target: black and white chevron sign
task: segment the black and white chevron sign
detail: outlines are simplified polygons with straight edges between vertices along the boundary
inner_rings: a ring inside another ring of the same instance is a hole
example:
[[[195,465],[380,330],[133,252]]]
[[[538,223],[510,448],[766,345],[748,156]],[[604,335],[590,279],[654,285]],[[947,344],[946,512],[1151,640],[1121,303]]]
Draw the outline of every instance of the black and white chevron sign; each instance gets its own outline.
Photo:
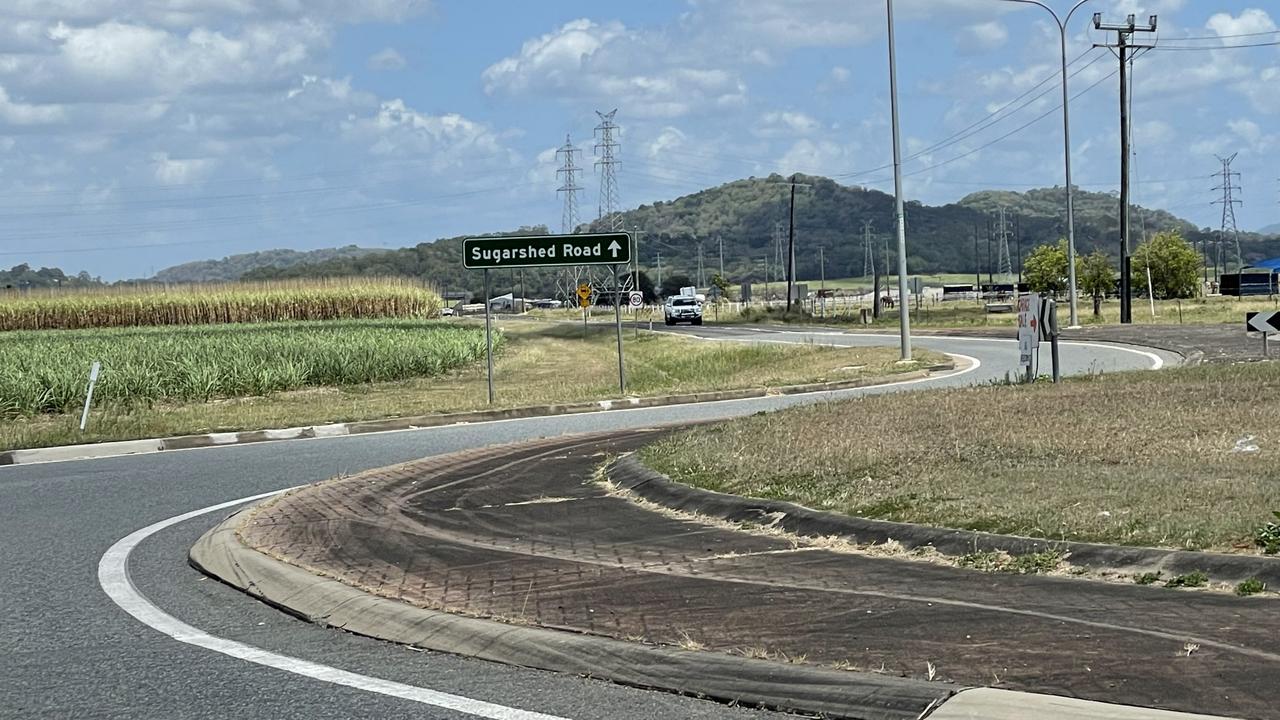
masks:
[[[1263,312],[1250,312],[1246,313],[1246,328],[1247,332],[1261,332],[1265,334],[1275,334],[1280,333],[1280,312],[1268,311]]]

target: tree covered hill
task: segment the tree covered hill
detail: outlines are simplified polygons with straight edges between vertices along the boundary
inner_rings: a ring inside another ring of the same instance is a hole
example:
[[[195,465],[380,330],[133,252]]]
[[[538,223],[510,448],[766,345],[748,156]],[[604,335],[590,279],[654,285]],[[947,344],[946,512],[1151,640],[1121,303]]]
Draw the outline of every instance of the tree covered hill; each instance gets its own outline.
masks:
[[[276,249],[250,253],[233,255],[217,260],[196,261],[166,268],[155,274],[154,281],[176,283],[197,282],[230,281],[239,279],[249,272],[262,268],[282,268],[323,263],[333,260],[358,257],[381,251],[350,245],[338,248],[328,248],[309,251],[298,251],[287,249]]]
[[[668,201],[645,204],[621,214],[623,229],[640,231],[639,254],[641,267],[656,280],[659,252],[664,277],[677,273],[696,276],[700,245],[706,281],[719,270],[722,241],[725,273],[731,283],[763,280],[767,265],[770,278],[781,276],[774,241],[775,226],[779,226],[785,242],[789,214],[790,187],[783,176],[739,180]],[[1004,207],[1012,257],[1026,256],[1035,245],[1058,242],[1065,235],[1064,188],[1049,188],[1023,192],[983,191],[944,206],[929,206],[913,201],[906,203],[908,266],[912,274],[985,272],[996,260],[998,245],[987,241],[997,233],[999,208]],[[820,257],[824,257],[827,278],[862,276],[864,263],[863,222],[871,222],[871,244],[878,269],[896,269],[893,232],[894,200],[891,194],[858,186],[845,186],[827,178],[801,175],[796,196],[797,276],[803,279],[820,277]],[[461,269],[461,237],[422,243],[415,247],[331,259],[324,262],[259,268],[244,275],[245,279],[389,274],[412,275],[433,282],[443,290],[480,290],[480,273]],[[1082,255],[1099,248],[1115,257],[1118,249],[1118,199],[1111,194],[1076,191],[1076,244]],[[1146,233],[1176,229],[1194,243],[1215,236],[1165,211],[1133,207],[1132,214],[1136,243]],[[1280,241],[1242,232],[1241,241],[1245,262],[1280,255]],[[549,295],[554,293],[554,271],[528,271],[523,274],[527,295]],[[519,274],[506,271],[493,274],[495,288],[518,291]],[[601,231],[604,225],[599,220],[582,226],[582,230]],[[516,231],[546,233],[545,226]],[[1234,264],[1234,245],[1225,248]]]

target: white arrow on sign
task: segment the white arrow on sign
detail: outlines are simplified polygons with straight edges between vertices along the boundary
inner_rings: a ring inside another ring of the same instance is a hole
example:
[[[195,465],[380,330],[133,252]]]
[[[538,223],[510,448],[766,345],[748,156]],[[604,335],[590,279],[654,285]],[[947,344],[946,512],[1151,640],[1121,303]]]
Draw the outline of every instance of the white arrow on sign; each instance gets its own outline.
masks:
[[[612,257],[616,258],[621,247],[615,239],[607,248],[612,251]]]
[[[1280,313],[1274,312],[1257,312],[1252,314],[1247,320],[1247,326],[1251,330],[1268,334],[1274,334],[1280,331]]]

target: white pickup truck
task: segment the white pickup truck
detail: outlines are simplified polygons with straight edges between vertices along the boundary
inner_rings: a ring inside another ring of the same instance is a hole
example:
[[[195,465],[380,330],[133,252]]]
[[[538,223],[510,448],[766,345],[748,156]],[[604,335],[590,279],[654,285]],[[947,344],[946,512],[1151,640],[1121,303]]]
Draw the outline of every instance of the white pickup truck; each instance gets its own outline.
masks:
[[[670,326],[680,322],[688,322],[694,325],[703,325],[703,311],[702,304],[696,296],[680,295],[667,298],[664,307],[664,314],[665,324]]]

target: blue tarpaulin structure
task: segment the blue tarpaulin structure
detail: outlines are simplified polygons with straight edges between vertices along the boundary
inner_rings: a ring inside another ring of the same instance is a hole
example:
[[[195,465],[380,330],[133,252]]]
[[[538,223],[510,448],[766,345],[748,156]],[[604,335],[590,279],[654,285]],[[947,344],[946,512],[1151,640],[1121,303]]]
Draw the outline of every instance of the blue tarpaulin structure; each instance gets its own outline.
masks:
[[[1251,268],[1257,268],[1261,269],[1263,268],[1272,270],[1274,272],[1280,271],[1280,258],[1273,258],[1271,259],[1263,260],[1250,265]]]

